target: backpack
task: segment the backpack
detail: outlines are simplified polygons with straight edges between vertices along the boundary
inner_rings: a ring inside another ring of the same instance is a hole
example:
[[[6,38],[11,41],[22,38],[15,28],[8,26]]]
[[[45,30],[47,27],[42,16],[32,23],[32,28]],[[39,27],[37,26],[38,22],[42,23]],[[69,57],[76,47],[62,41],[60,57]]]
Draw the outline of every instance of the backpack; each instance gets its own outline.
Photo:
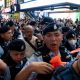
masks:
[[[51,80],[80,80],[80,76],[75,72],[72,66],[72,65],[74,61],[71,62],[71,63],[63,67],[62,66],[56,69],[53,73]]]

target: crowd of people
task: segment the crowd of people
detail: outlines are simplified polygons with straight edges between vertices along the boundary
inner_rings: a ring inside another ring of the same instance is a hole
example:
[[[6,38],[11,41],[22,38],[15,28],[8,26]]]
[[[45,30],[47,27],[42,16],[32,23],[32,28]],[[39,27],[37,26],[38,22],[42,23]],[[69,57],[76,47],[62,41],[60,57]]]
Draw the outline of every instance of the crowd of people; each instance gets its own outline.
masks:
[[[19,20],[11,19],[7,19],[9,20],[2,19],[0,22],[0,80],[80,80],[80,21],[78,20],[77,19],[74,23],[71,19],[58,19],[58,20],[50,18],[51,17],[44,17],[40,19],[39,20],[39,21],[28,19],[27,18]]]

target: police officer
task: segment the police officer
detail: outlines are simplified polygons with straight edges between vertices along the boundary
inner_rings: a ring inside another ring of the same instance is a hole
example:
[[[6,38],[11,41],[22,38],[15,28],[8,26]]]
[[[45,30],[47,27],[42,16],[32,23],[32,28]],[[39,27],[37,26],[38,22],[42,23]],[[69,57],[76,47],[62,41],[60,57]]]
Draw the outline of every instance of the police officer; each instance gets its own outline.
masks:
[[[8,44],[10,41],[11,39],[12,41],[12,31],[11,30],[8,26],[4,25],[6,26],[1,26],[0,29],[0,56],[1,58],[5,57],[5,56],[7,53],[7,48]]]
[[[49,24],[43,31],[43,36],[44,46],[41,48],[40,48],[38,53],[34,53],[32,56],[26,64],[23,70],[20,72],[19,76],[18,77],[17,75],[18,79],[23,80],[19,78],[21,76],[26,77],[26,72],[24,70],[26,70],[27,66],[33,62],[35,61],[38,62],[42,61],[45,62],[50,63],[51,58],[57,55],[61,57],[62,58],[59,48],[63,39],[63,37],[61,31],[57,25],[53,23]],[[29,80],[31,80],[36,78],[38,80],[50,80],[52,75],[51,71],[48,71],[51,73],[47,75],[38,74],[38,75],[34,77],[35,76],[30,76]],[[32,75],[35,75],[35,73],[32,73]],[[25,75],[22,74],[24,71]],[[25,78],[24,80],[26,80]],[[39,54],[41,55],[38,55]]]
[[[17,27],[14,22],[10,20],[10,22],[9,20],[6,24],[12,31],[13,35],[12,39],[15,40],[13,39],[18,39],[19,37],[23,37],[22,36],[20,32],[18,28],[17,30],[18,25]]]
[[[25,51],[25,44],[23,40],[19,39],[14,39],[16,40],[11,41],[9,45],[8,46],[8,55],[3,59],[4,61],[9,67],[10,68],[11,80],[15,80],[14,79],[16,75],[21,69],[25,63],[26,61],[24,63]]]

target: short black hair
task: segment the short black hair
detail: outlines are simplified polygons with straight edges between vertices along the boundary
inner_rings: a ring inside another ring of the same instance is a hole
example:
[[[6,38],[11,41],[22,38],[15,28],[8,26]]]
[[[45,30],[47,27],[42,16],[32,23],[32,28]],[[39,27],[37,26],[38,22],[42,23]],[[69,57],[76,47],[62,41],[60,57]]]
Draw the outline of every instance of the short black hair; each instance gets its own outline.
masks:
[[[64,33],[69,31],[71,29],[68,27],[62,27],[62,31],[63,35]]]
[[[0,34],[2,34],[10,30],[10,28],[6,25],[2,26],[0,28]]]
[[[9,21],[5,24],[10,27],[12,27],[14,24],[14,22],[10,20],[11,21]]]

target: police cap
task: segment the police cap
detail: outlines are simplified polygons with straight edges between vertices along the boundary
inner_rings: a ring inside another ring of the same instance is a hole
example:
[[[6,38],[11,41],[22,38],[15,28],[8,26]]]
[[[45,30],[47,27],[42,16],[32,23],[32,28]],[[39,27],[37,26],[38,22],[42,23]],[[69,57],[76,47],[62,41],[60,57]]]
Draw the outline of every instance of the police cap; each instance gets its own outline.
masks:
[[[50,23],[50,25],[49,23],[45,29],[44,28],[42,34],[45,35],[49,32],[58,31],[56,30],[61,30],[59,26],[53,23]]]
[[[71,29],[68,27],[63,27],[62,30],[63,35],[64,33],[69,31]]]
[[[66,36],[67,39],[74,38],[76,35],[75,31],[73,30],[69,30]]]
[[[17,52],[25,51],[26,45],[25,47],[25,42],[23,40],[19,39],[14,39],[16,40],[12,40],[8,46],[8,50],[19,51]]]

